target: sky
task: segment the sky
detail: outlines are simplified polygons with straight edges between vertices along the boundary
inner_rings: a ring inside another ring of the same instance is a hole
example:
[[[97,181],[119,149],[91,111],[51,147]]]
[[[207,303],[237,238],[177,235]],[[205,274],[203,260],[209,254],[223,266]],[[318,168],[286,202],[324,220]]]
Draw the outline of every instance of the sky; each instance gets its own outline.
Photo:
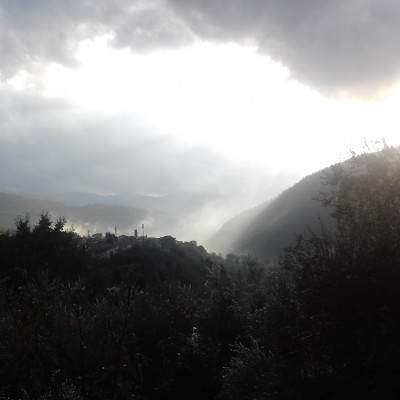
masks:
[[[0,0],[0,191],[11,193],[24,192],[46,194],[68,192],[88,192],[103,195],[138,195],[159,196],[183,193],[202,199],[197,208],[190,216],[193,232],[203,239],[235,214],[268,200],[306,175],[349,157],[351,149],[361,150],[365,139],[370,142],[384,138],[391,145],[400,145],[398,108],[400,99],[400,3],[396,0],[246,0],[16,0]]]

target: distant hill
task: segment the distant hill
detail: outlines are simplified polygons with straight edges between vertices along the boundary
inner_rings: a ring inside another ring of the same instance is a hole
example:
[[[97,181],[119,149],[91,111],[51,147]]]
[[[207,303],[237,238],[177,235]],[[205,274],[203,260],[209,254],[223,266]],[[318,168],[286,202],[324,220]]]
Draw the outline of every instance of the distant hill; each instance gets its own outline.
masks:
[[[192,194],[194,193],[180,191],[161,196],[137,195],[99,195],[94,193],[82,192],[60,192],[38,193],[17,193],[21,196],[37,200],[48,200],[62,203],[69,206],[73,206],[77,207],[92,204],[120,205],[151,210],[158,210],[168,213],[194,212],[204,205],[207,201],[214,200],[222,201],[226,200],[222,196],[210,191]]]
[[[32,216],[38,216],[42,210],[48,211],[54,209],[56,214],[66,216],[68,221],[72,221],[77,229],[96,231],[113,230],[116,224],[119,229],[119,233],[126,234],[132,233],[131,226],[144,223],[147,233],[152,236],[160,236],[171,235],[179,240],[189,241],[194,240],[203,244],[210,235],[217,230],[225,220],[233,215],[232,208],[238,209],[236,200],[232,201],[230,194],[211,191],[187,191],[173,192],[162,196],[118,194],[103,195],[87,192],[38,192],[23,192],[11,194],[19,197],[15,202],[18,207],[13,209],[13,216],[2,221],[0,216],[0,226],[13,224],[13,219],[16,215],[28,213]],[[0,202],[0,214],[3,213],[3,217],[10,211]],[[126,228],[128,223],[129,232],[121,230]],[[122,214],[127,211],[127,220]]]
[[[319,230],[321,220],[328,229],[333,226],[334,222],[330,215],[329,210],[322,206],[320,202],[314,199],[320,197],[320,192],[328,189],[322,184],[323,171],[319,171],[306,177],[296,184],[283,192],[274,199],[238,215],[223,225],[221,229],[206,242],[208,250],[224,253],[245,254],[249,253],[256,256],[261,260],[274,259],[282,253],[283,249],[292,243],[296,235],[309,230]]]
[[[0,227],[13,229],[17,218],[29,214],[32,224],[37,221],[41,213],[48,212],[54,220],[60,217],[66,217],[69,226],[73,225],[78,234],[86,235],[89,229],[91,233],[100,232],[114,232],[115,226],[117,226],[118,234],[128,234],[133,235],[134,229],[138,229],[141,235],[141,225],[145,223],[145,232],[152,236],[163,236],[169,234],[174,231],[174,228],[180,224],[180,217],[176,214],[150,210],[143,208],[132,207],[124,205],[102,204],[89,204],[82,206],[71,206],[58,201],[42,200],[25,196],[12,194],[0,193]]]

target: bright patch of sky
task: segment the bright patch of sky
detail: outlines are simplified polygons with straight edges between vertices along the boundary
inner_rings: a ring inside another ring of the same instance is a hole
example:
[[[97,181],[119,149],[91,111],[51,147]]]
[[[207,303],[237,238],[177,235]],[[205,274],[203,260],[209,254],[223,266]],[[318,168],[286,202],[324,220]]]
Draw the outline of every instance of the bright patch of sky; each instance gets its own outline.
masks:
[[[398,146],[400,122],[397,116],[400,92],[396,87],[384,97],[367,101],[333,97],[328,98],[291,78],[288,68],[259,53],[252,45],[198,43],[180,50],[161,50],[146,54],[132,54],[128,49],[118,50],[109,46],[111,35],[83,41],[77,52],[78,67],[73,69],[54,63],[46,68],[40,82],[41,91],[47,96],[66,100],[82,111],[111,116],[126,115],[150,128],[155,134],[172,137],[179,146],[196,145],[208,147],[238,162],[252,163],[269,171],[293,170],[301,174],[307,174],[348,157],[350,149],[361,149],[365,137],[370,142],[384,138],[390,143]],[[10,80],[9,84],[17,90],[35,88],[35,83],[30,82],[25,72]]]

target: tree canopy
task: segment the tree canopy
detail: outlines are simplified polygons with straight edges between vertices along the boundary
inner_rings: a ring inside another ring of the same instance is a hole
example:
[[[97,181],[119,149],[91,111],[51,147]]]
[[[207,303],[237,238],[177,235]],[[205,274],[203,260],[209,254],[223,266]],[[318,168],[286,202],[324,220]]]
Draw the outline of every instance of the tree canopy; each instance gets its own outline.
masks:
[[[147,399],[287,400],[292,399],[399,399],[398,377],[400,373],[400,223],[400,150],[386,146],[381,152],[358,156],[327,171],[325,193],[321,193],[321,201],[332,213],[337,225],[335,231],[322,230],[301,236],[284,252],[278,265],[264,267],[253,258],[230,255],[225,259],[208,253],[194,242],[180,244],[168,237],[160,247],[141,245],[117,253],[107,259],[90,259],[76,247],[76,234],[64,230],[65,220],[52,221],[47,213],[32,227],[28,217],[18,219],[14,235],[3,231],[0,237],[2,259],[0,295],[0,399],[126,399],[130,398]]]

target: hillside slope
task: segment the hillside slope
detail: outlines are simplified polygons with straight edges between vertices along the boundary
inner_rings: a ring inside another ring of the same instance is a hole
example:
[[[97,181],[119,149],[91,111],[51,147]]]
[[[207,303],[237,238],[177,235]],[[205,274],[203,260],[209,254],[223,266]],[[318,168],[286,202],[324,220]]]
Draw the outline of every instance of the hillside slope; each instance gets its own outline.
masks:
[[[306,177],[296,184],[282,193],[274,199],[242,213],[230,220],[213,236],[207,241],[207,248],[212,251],[220,252],[224,254],[232,253],[241,254],[249,253],[256,256],[262,260],[275,259],[286,247],[292,243],[296,235],[303,233],[308,230],[319,230],[321,220],[328,230],[334,225],[329,210],[322,206],[320,202],[314,199],[320,197],[320,192],[326,190],[323,184],[324,171],[319,171]]]

